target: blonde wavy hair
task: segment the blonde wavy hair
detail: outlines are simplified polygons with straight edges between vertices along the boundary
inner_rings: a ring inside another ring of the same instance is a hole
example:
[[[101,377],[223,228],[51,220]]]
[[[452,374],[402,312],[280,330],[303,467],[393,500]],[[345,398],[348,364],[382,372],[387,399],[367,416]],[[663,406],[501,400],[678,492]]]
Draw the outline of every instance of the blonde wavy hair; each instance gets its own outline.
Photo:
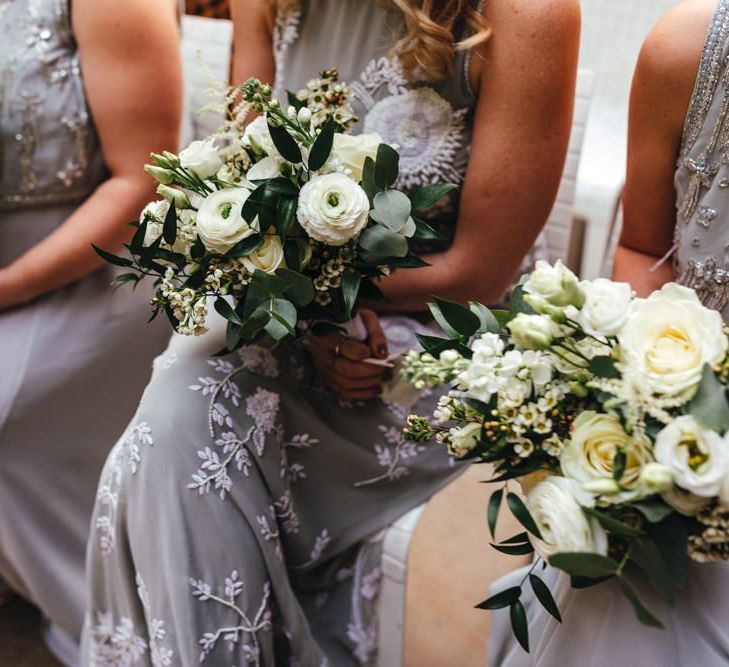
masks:
[[[449,77],[453,72],[454,56],[457,51],[466,51],[485,43],[491,36],[491,29],[473,0],[387,0],[402,13],[406,28],[405,33],[391,50],[391,54],[398,57],[407,76],[415,80],[436,81]],[[272,0],[277,9],[288,9],[297,7],[302,0]],[[467,28],[468,37],[457,41],[454,31],[460,23]],[[371,2],[376,0],[359,0]]]

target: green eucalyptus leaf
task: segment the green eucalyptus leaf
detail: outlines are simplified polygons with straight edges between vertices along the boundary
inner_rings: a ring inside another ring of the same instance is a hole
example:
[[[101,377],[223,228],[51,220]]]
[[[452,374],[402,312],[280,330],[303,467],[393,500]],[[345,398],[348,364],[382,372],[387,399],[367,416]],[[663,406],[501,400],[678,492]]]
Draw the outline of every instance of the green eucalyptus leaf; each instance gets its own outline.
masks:
[[[646,574],[656,589],[669,605],[673,606],[676,598],[677,590],[668,567],[662,555],[654,543],[648,539],[634,540],[630,547],[630,557]]]
[[[373,202],[374,197],[378,190],[375,181],[375,162],[371,157],[367,156],[365,159],[363,166],[363,173],[361,185],[363,189],[366,193],[371,203]]]
[[[308,305],[313,301],[315,294],[314,286],[311,279],[307,276],[287,268],[281,268],[276,271],[276,276],[284,282],[283,293],[293,301],[297,306],[304,306]]]
[[[288,178],[282,176],[260,181],[252,181],[255,183],[262,183],[267,192],[288,197],[298,197],[300,190],[296,184]]]
[[[488,507],[488,525],[492,537],[495,538],[495,534],[498,517],[502,502],[503,496],[503,489],[499,489],[490,496]]]
[[[240,343],[241,339],[240,333],[242,327],[231,321],[228,321],[226,328],[226,347],[227,351],[232,351],[236,349]]]
[[[631,506],[638,510],[650,523],[658,523],[676,511],[659,497],[655,496],[650,498],[633,503]]]
[[[549,560],[549,564],[564,571],[571,576],[578,577],[597,578],[610,576],[616,574],[619,569],[619,563],[611,558],[597,554],[587,553],[562,553],[552,556]]]
[[[534,549],[530,542],[513,545],[491,543],[491,547],[500,552],[507,555],[527,555],[533,553]]]
[[[442,184],[430,185],[417,188],[411,191],[410,196],[413,210],[418,211],[422,211],[429,208],[447,194],[452,191],[459,188],[456,184]]]
[[[477,332],[481,324],[480,318],[467,307],[451,301],[440,299],[436,297],[433,303],[429,304],[430,311],[436,321],[446,334],[454,338],[460,337],[464,337],[468,338]]]
[[[601,378],[616,379],[622,377],[616,366],[615,360],[609,356],[601,356],[592,357],[589,363],[589,370],[596,376]]]
[[[476,606],[476,608],[486,610],[495,610],[504,608],[509,606],[514,602],[519,599],[521,592],[521,588],[518,586],[514,586],[506,589],[492,596]]]
[[[507,494],[507,504],[512,513],[515,517],[522,525],[528,531],[536,537],[541,539],[541,533],[531,514],[521,498],[512,492]]]
[[[224,254],[224,258],[231,259],[246,257],[259,248],[260,248],[264,241],[263,237],[259,234],[255,234],[245,238],[240,241]]]
[[[294,224],[297,208],[298,200],[294,199],[281,198],[278,203],[276,215],[276,226],[279,233],[284,241],[291,230]]]
[[[263,306],[259,306],[246,318],[242,327],[240,327],[239,336],[240,340],[248,342],[252,341],[255,337],[267,324],[271,317],[269,310]]]
[[[349,318],[353,317],[354,310],[357,300],[362,279],[361,273],[354,271],[348,271],[342,275],[341,282],[341,290],[346,313]]]
[[[290,302],[284,299],[274,299],[269,309],[270,313],[270,319],[264,328],[267,334],[275,340],[280,340],[289,335],[294,335],[298,316],[295,306]]]
[[[130,251],[135,255],[139,255],[144,247],[144,242],[146,235],[149,222],[149,218],[145,216],[144,220],[139,225],[130,242]]]
[[[555,600],[547,585],[543,581],[543,580],[534,574],[530,574],[529,579],[532,589],[536,597],[548,613],[555,618],[558,622],[562,623],[562,618]]]
[[[524,606],[520,600],[517,600],[510,605],[510,617],[512,629],[518,642],[525,651],[529,654],[529,638],[528,623]]]
[[[292,163],[297,164],[302,161],[302,156],[301,151],[296,141],[283,126],[278,126],[272,125],[269,121],[268,126],[271,138],[276,148],[283,158]]]
[[[402,236],[393,232],[383,225],[374,225],[364,230],[359,239],[359,246],[367,251],[368,256],[375,261],[383,261],[388,258],[393,257],[405,257],[408,253],[408,244],[406,239]]]
[[[133,263],[130,259],[118,256],[102,249],[97,246],[92,244],[94,251],[105,261],[115,266],[127,268],[133,266]]]
[[[375,163],[374,183],[381,189],[386,189],[393,185],[397,179],[399,171],[399,154],[389,145],[383,143],[378,146]]]
[[[621,589],[632,605],[640,622],[647,626],[661,629],[665,629],[664,625],[647,607],[636,591],[632,587],[625,578],[620,578]]]
[[[387,227],[394,232],[401,232],[410,219],[411,207],[410,201],[406,195],[399,191],[395,190],[387,190],[376,194],[373,201],[374,208],[370,212],[370,217],[377,222]]]
[[[224,318],[228,321],[236,325],[241,326],[244,324],[243,322],[233,308],[224,297],[221,296],[215,299],[214,306],[215,310]]]
[[[709,364],[704,365],[702,379],[695,395],[687,407],[690,413],[702,426],[723,435],[729,428],[729,406],[727,402],[726,388],[719,380]]]
[[[497,319],[487,307],[480,303],[471,301],[469,304],[469,309],[479,318],[480,324],[479,328],[476,333],[480,334],[485,333],[490,333],[499,334],[501,331],[501,327]]]
[[[602,527],[612,534],[624,537],[638,537],[644,534],[639,528],[631,526],[600,511],[593,508],[583,507],[583,512],[589,516],[596,519]]]
[[[448,240],[443,235],[430,225],[419,218],[413,218],[415,224],[416,230],[413,236],[418,240],[441,241]]]
[[[324,124],[320,132],[311,148],[308,160],[308,169],[313,172],[322,168],[327,161],[332,149],[336,125],[333,119],[329,118]]]

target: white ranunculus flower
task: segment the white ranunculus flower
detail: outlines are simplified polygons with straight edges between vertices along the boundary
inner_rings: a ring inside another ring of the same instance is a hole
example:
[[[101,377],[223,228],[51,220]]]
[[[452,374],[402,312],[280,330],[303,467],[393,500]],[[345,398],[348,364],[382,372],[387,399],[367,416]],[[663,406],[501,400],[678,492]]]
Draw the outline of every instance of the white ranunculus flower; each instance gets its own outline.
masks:
[[[559,260],[553,265],[540,259],[536,264],[535,269],[529,276],[523,287],[524,291],[528,294],[541,297],[554,306],[564,307],[570,305],[581,307],[584,297],[578,280],[574,273],[570,270]]]
[[[546,560],[559,553],[583,552],[605,555],[607,551],[607,534],[597,522],[587,517],[581,507],[594,507],[594,498],[573,481],[563,477],[551,476],[537,485],[527,495],[526,504],[542,535],[542,540],[530,535],[530,541],[539,555]]]
[[[728,342],[723,330],[723,322],[720,314],[703,306],[694,291],[674,283],[669,283],[646,299],[634,301],[630,316],[619,335],[622,360],[626,371],[634,375],[646,392],[670,396],[692,392],[701,380],[704,364],[714,366],[723,360],[727,352]]]
[[[240,241],[254,234],[258,231],[256,226],[257,220],[251,225],[242,217],[242,207],[250,194],[249,190],[242,188],[232,188],[215,192],[204,199],[199,208],[197,216],[197,233],[207,249],[211,251],[223,254],[229,250]]]
[[[211,177],[219,170],[223,163],[219,155],[213,138],[209,138],[201,141],[194,141],[179,154],[179,157],[181,166],[192,171],[198,176],[203,179]]]
[[[370,157],[375,160],[378,147],[383,141],[379,134],[369,133],[355,135],[336,133],[333,140],[332,155],[339,160],[341,164],[351,171],[352,177],[359,183],[362,179],[363,168],[366,157]]]
[[[555,325],[552,319],[546,315],[519,313],[516,317],[509,322],[507,326],[515,344],[525,349],[534,350],[543,350],[548,348],[551,344],[555,335]]]
[[[594,336],[616,336],[628,319],[633,293],[629,284],[616,282],[602,278],[591,281],[584,281],[581,285],[585,298],[579,317],[579,322],[585,331]]]
[[[269,156],[273,156],[278,154],[270,134],[267,121],[265,116],[258,116],[244,128],[243,143],[254,148],[254,150],[263,151]]]
[[[481,423],[469,423],[459,428],[454,428],[450,430],[450,436],[449,453],[459,458],[465,456],[476,447],[481,437],[482,427]]]
[[[620,481],[621,485],[629,489],[604,497],[607,502],[618,503],[644,496],[645,492],[638,484],[643,467],[653,460],[650,451],[651,443],[647,438],[632,436],[626,433],[619,420],[615,415],[584,411],[575,419],[570,439],[566,445],[559,460],[564,474],[584,486],[590,484],[591,489],[597,488],[591,484],[606,481],[613,483],[614,460],[617,453],[622,449],[626,455],[626,464],[624,473]]]
[[[263,244],[257,249],[242,259],[244,265],[248,271],[252,273],[257,269],[269,274],[273,273],[284,263],[284,249],[280,238],[275,233],[275,229],[271,228],[266,236],[265,234]]]
[[[367,195],[361,187],[350,178],[342,174],[334,173],[314,177],[303,186],[300,193],[297,211],[297,218],[301,226],[313,239],[332,246],[342,246],[360,233],[367,223],[369,212],[369,201]]]
[[[677,418],[658,433],[655,440],[654,453],[657,461],[670,468],[677,486],[699,497],[708,498],[718,496],[725,478],[729,470],[729,442],[717,433],[704,428],[689,414]]]

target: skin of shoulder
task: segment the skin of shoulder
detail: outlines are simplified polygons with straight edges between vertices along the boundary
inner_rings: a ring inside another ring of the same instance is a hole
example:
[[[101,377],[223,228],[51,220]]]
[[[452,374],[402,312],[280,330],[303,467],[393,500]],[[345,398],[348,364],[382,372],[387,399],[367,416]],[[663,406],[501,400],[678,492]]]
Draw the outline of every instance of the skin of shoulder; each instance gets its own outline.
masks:
[[[623,199],[624,224],[614,270],[614,278],[632,283],[639,293],[647,293],[673,278],[669,262],[658,271],[648,271],[651,266],[672,247],[676,218],[676,194],[673,183],[686,115],[693,90],[709,24],[716,8],[716,0],[687,0],[669,11],[650,32],[640,52],[631,89],[627,176]]]

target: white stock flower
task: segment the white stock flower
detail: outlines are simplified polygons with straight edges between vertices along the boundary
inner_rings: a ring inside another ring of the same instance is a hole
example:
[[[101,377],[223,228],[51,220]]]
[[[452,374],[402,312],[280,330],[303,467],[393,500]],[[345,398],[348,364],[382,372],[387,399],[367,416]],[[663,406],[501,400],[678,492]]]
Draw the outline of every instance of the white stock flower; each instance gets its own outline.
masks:
[[[333,173],[314,177],[301,188],[297,211],[297,218],[301,226],[313,239],[332,246],[342,246],[360,233],[367,223],[369,212],[369,200],[363,189],[349,177],[338,173]]]
[[[634,301],[630,316],[619,335],[623,363],[626,371],[634,375],[647,393],[656,393],[671,396],[694,390],[700,381],[705,363],[714,366],[723,360],[727,352],[728,344],[720,314],[703,306],[694,291],[674,283],[669,283],[646,299]]]
[[[223,163],[219,155],[213,138],[209,138],[201,141],[194,141],[178,155],[179,157],[181,166],[192,171],[198,176],[203,179],[211,177],[219,170]]]
[[[250,123],[245,128],[243,136],[243,144],[252,147],[259,152],[263,152],[270,156],[273,156],[278,154],[270,134],[267,121],[264,116],[258,116]]]
[[[248,255],[242,258],[242,261],[247,270],[252,273],[257,269],[269,274],[273,273],[281,266],[284,261],[284,249],[280,238],[275,233],[275,229],[272,228],[264,238],[263,244]]]
[[[594,336],[616,336],[627,320],[630,312],[630,306],[633,296],[632,290],[629,284],[616,282],[602,278],[591,281],[585,281],[581,284],[585,299],[579,315],[579,323],[586,332]]]
[[[548,348],[551,344],[556,333],[556,328],[552,319],[546,315],[519,313],[516,317],[509,322],[507,326],[510,332],[511,337],[515,344],[525,349],[532,350],[543,350]]]
[[[650,441],[646,438],[627,434],[616,415],[584,411],[575,419],[570,439],[566,444],[560,459],[560,463],[565,476],[594,491],[599,488],[606,494],[610,494],[605,500],[612,503],[619,503],[644,495],[644,491],[637,486],[643,467],[652,460],[650,449]],[[615,456],[622,450],[626,456],[625,470],[619,483],[628,489],[621,492],[614,483],[613,477]]]
[[[676,486],[699,497],[710,498],[719,495],[723,482],[729,470],[729,441],[715,432],[704,428],[689,414],[677,418],[658,433],[655,440],[654,454],[657,461],[671,469]]]
[[[571,553],[575,552],[607,554],[607,534],[597,522],[587,517],[581,507],[594,507],[594,498],[575,482],[563,477],[552,476],[541,482],[530,491],[526,500],[526,504],[542,535],[542,540],[530,535],[530,541],[539,555],[546,560],[559,553]]]
[[[248,224],[242,215],[242,207],[250,194],[249,190],[242,188],[231,188],[216,192],[208,196],[200,205],[197,216],[197,231],[206,248],[211,251],[223,254],[229,250],[240,241],[254,234],[258,231],[256,227]]]
[[[336,133],[333,140],[332,155],[345,167],[351,172],[352,178],[358,182],[362,181],[363,166],[367,156],[375,160],[378,147],[383,141],[379,134],[373,133],[367,133],[355,135]]]
[[[483,426],[479,423],[469,423],[459,428],[450,428],[449,453],[459,458],[465,456],[475,448],[479,442]]]
[[[582,306],[584,297],[577,278],[574,273],[570,270],[559,260],[553,265],[540,259],[536,264],[535,269],[529,276],[523,287],[525,293],[542,298],[554,306],[564,307],[569,305]]]

